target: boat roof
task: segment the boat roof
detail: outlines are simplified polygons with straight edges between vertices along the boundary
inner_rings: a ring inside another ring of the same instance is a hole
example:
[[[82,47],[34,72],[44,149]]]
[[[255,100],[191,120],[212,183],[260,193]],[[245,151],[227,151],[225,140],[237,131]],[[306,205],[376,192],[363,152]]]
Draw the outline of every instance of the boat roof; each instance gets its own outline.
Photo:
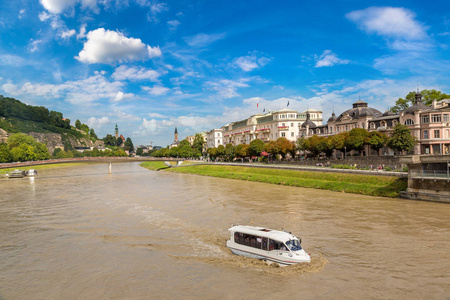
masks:
[[[298,239],[298,238],[290,233],[285,231],[281,231],[270,229],[263,227],[243,225],[234,225],[233,227],[229,228],[229,231],[234,232],[239,232],[247,234],[256,235],[262,237],[266,237],[271,239],[280,241],[285,242],[294,239]]]

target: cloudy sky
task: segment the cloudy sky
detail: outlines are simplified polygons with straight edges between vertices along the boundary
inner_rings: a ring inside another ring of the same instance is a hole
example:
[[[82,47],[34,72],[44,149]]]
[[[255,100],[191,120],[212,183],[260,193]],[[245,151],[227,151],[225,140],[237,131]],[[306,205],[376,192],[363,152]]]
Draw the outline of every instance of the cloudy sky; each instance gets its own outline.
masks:
[[[124,137],[131,137],[135,145],[149,144],[165,146],[173,141],[174,126],[178,127],[181,138],[202,131],[206,131],[266,110],[277,110],[287,107],[300,111],[310,108],[324,111],[324,120],[329,118],[333,110],[339,114],[360,98],[383,112],[394,104],[395,100],[416,89],[437,89],[450,94],[450,4],[446,1],[341,1],[326,0],[322,1],[213,1],[93,0],[18,0],[0,1],[0,94],[18,99],[27,104],[43,106],[61,112],[74,123],[76,118],[94,128],[100,138],[113,131],[116,123]]]

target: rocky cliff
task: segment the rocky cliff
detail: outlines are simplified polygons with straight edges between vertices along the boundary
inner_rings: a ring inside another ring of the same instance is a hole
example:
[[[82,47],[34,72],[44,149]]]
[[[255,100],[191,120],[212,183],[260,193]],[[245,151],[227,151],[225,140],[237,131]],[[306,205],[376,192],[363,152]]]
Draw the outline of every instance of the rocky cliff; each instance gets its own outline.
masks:
[[[47,145],[48,150],[51,155],[56,148],[60,148],[64,150],[64,148],[87,147],[93,147],[104,146],[104,142],[102,140],[98,140],[94,142],[87,138],[82,138],[78,139],[72,136],[66,134],[50,133],[43,133],[32,132],[28,133],[25,133],[31,136],[39,142]],[[6,142],[10,134],[2,129],[0,129],[0,142]]]

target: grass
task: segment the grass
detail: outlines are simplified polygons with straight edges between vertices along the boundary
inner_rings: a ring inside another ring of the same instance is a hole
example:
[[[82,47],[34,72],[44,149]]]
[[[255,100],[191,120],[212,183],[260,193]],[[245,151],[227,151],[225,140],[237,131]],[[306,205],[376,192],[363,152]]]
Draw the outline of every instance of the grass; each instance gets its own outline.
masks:
[[[148,161],[140,164],[140,166],[141,166],[150,170],[158,171],[161,170],[170,168],[168,167],[161,161]]]
[[[78,166],[88,163],[82,162],[78,163],[61,163],[51,164],[39,165],[21,166],[9,168],[4,168],[0,169],[0,172],[9,172],[17,169],[24,170],[34,169],[37,170],[50,169],[54,168]]]
[[[290,186],[311,188],[375,196],[392,197],[398,197],[401,191],[406,190],[407,184],[406,180],[401,178],[382,176],[360,175],[341,173],[332,173],[305,171],[258,168],[252,168],[237,166],[197,165],[182,166],[177,168],[168,168],[161,162],[146,162],[140,165],[150,168],[144,164],[152,165],[153,170],[160,170],[165,169],[170,172],[185,173],[216,177],[259,182]]]

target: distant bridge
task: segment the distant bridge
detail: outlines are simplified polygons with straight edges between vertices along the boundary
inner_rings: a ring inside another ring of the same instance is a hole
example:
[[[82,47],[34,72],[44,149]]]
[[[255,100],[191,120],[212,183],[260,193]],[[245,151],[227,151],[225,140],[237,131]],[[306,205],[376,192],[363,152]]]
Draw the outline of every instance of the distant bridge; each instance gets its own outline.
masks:
[[[170,162],[177,162],[177,166],[183,164],[181,163],[187,159],[181,158],[166,158],[144,157],[82,157],[78,158],[52,159],[47,160],[33,161],[24,162],[4,163],[0,163],[0,169],[5,168],[11,168],[28,166],[50,164],[66,163],[89,162],[106,162],[104,163],[113,162],[121,162],[144,161],[163,161],[166,166],[172,167],[174,165]]]

